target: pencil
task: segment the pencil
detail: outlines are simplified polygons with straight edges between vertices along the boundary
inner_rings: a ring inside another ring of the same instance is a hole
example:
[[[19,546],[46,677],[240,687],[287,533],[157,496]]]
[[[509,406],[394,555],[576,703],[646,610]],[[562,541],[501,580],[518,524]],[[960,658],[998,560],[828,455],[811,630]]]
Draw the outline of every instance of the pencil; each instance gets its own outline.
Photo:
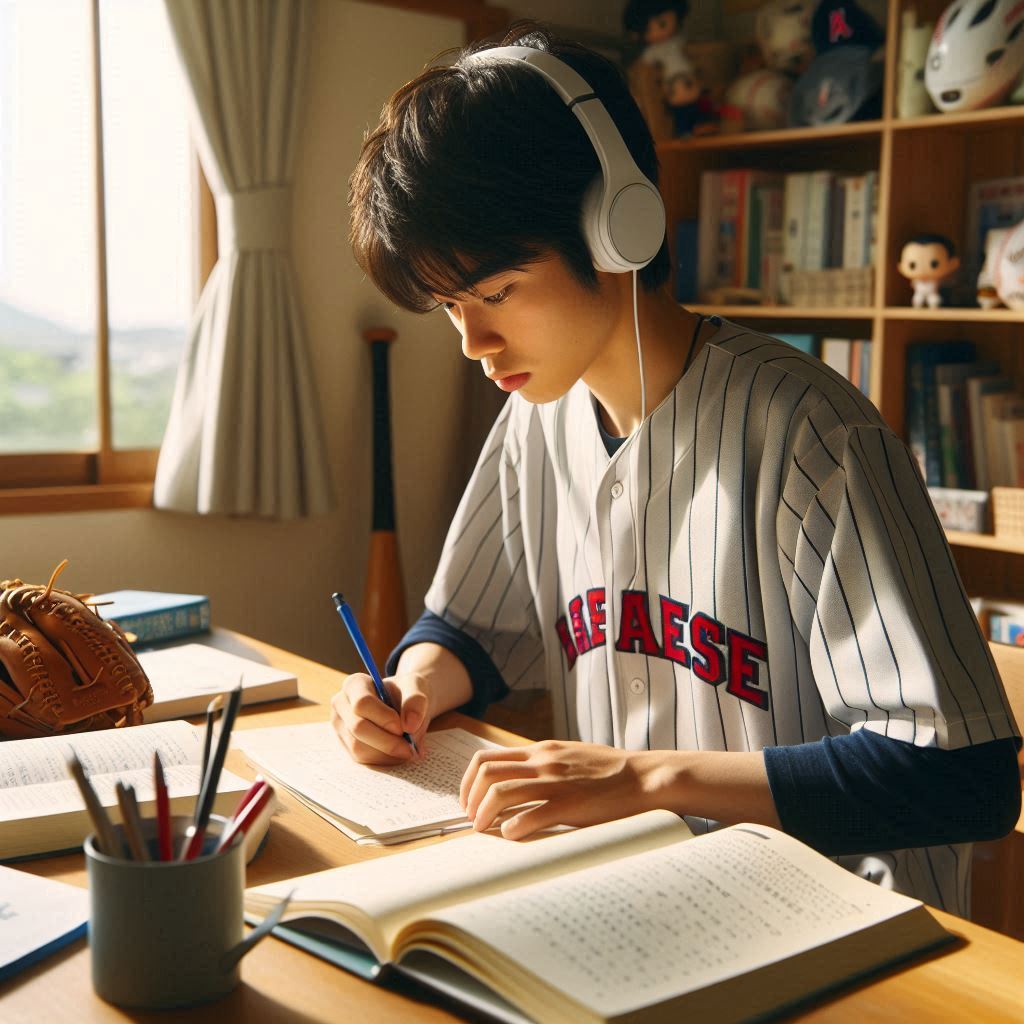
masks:
[[[208,765],[215,717],[217,712],[223,704],[223,696],[219,694],[208,703],[206,714],[206,725],[200,775],[200,780],[205,778]]]
[[[222,720],[217,742],[212,754],[208,768],[203,780],[192,825],[189,830],[179,859],[189,860],[197,856],[202,847],[205,833],[230,740],[230,736],[242,697],[242,689],[240,681],[238,685],[231,693]]]
[[[143,838],[141,818],[133,786],[119,780],[115,787],[119,806],[121,811],[123,828],[133,860],[145,862],[151,860]]]
[[[169,861],[174,859],[171,832],[169,797],[159,752],[154,750],[154,785],[156,797],[157,832],[159,860]]]
[[[76,753],[72,752],[67,761],[68,768],[80,791],[95,832],[95,837],[101,852],[113,857],[123,856],[123,850],[107,814],[86,774],[83,766]]]

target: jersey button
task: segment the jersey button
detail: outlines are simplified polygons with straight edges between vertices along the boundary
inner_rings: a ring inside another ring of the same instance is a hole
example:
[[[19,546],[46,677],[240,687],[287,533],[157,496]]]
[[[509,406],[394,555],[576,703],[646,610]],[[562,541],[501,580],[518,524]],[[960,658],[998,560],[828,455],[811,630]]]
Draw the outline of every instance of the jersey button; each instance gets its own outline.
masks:
[[[610,493],[613,498],[617,498],[621,496],[624,490],[623,485],[620,481],[615,481],[610,488]]]
[[[639,695],[645,691],[646,685],[642,679],[638,678],[635,678],[630,681],[629,686],[632,693]]]

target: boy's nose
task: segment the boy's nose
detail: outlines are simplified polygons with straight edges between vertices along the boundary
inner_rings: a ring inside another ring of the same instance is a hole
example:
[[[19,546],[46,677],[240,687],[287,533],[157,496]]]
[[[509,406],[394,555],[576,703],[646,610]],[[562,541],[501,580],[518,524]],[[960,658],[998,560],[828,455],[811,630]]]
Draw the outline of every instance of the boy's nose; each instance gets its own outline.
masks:
[[[478,361],[489,355],[495,354],[504,348],[504,342],[500,335],[488,327],[486,323],[475,320],[471,317],[465,317],[460,327],[462,337],[462,349],[465,356],[470,359]]]

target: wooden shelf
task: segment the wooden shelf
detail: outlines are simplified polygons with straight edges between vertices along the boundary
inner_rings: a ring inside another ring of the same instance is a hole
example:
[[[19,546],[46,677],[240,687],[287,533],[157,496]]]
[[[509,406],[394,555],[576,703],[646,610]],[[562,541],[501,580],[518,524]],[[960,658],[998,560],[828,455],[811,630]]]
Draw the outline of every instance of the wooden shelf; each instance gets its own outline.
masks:
[[[956,531],[946,531],[947,539],[951,545],[1024,555],[1024,537],[1018,538],[1000,535],[967,533]]]
[[[686,308],[694,312],[710,315],[716,314],[727,318],[780,319],[787,320],[810,319],[872,319],[876,314],[874,307],[801,307],[777,305],[722,305],[692,304],[686,303]]]
[[[752,132],[741,132],[666,140],[657,144],[658,152],[686,152],[706,150],[747,149],[787,146],[825,144],[852,137],[877,137],[881,135],[883,122],[879,120],[841,124],[827,127],[804,127]]]
[[[883,309],[883,316],[889,320],[913,320],[947,322],[979,322],[1024,323],[1024,311],[1001,308],[990,310],[960,307],[940,307],[936,309],[918,309],[896,306]]]
[[[975,127],[999,127],[1017,124],[1024,126],[1024,105],[1010,105],[958,113],[936,113],[913,118],[891,118],[885,123],[895,131],[911,131],[925,129],[947,128],[968,129]]]

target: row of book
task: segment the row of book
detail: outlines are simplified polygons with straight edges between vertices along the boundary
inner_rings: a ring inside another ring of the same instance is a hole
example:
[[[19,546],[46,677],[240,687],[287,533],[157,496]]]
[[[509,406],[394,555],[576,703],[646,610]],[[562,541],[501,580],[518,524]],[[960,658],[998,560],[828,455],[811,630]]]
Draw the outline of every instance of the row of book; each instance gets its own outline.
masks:
[[[858,387],[864,395],[870,396],[871,344],[870,340],[832,337],[820,337],[810,334],[779,333],[774,336],[790,345],[820,359]]]
[[[712,290],[723,287],[747,288],[760,292],[764,302],[789,301],[784,271],[864,268],[873,265],[878,197],[877,171],[848,176],[825,170],[782,174],[752,169],[705,170],[701,175],[697,240],[697,290],[700,297],[707,298]]]
[[[1024,604],[989,598],[972,598],[971,603],[976,614],[983,623],[987,623],[987,635],[991,641],[1024,647]]]
[[[969,341],[916,343],[907,347],[906,416],[908,440],[928,486],[986,491],[995,486],[1024,487],[1024,399],[1012,378],[1002,372],[997,361],[978,360],[975,345]]]

